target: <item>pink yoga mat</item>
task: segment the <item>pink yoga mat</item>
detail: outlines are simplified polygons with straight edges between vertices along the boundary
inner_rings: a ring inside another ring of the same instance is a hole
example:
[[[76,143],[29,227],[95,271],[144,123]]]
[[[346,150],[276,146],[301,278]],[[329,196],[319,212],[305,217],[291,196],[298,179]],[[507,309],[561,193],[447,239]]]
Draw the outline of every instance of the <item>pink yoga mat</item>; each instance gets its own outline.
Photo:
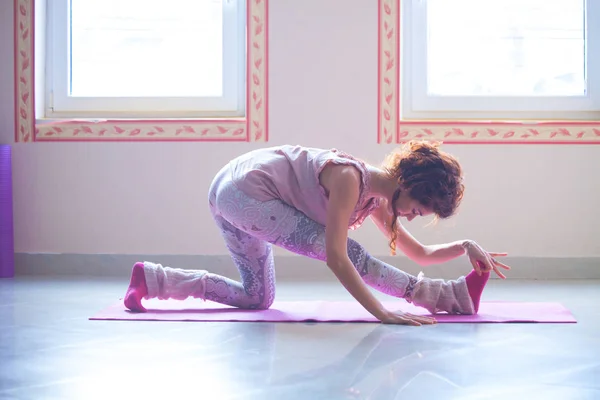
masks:
[[[91,320],[173,321],[235,321],[258,322],[301,322],[306,321],[329,322],[378,322],[359,303],[352,301],[305,301],[275,302],[269,310],[244,310],[195,299],[190,299],[183,301],[162,301],[154,299],[144,302],[144,306],[149,310],[145,313],[133,313],[127,310],[120,301],[94,315]],[[439,314],[435,316],[439,323],[504,323],[513,322],[532,323],[576,323],[572,313],[559,303],[539,302],[481,302],[478,315],[455,315]],[[408,302],[383,302],[386,308],[392,310],[401,310],[420,315],[429,315],[426,310],[416,307]]]

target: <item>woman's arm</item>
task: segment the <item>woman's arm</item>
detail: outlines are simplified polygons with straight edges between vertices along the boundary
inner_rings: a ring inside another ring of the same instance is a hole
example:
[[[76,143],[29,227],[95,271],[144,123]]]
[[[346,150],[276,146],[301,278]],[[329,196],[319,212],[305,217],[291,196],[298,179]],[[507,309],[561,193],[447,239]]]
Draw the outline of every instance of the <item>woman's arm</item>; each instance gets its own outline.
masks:
[[[399,311],[392,312],[385,309],[381,303],[371,292],[360,276],[348,255],[347,247],[348,237],[348,225],[359,198],[359,190],[361,183],[360,172],[353,167],[343,166],[331,166],[336,170],[329,172],[325,185],[329,192],[328,208],[326,226],[326,261],[328,266],[346,289],[366,310],[383,323],[418,325],[436,323],[433,318],[412,315]]]
[[[471,264],[478,274],[494,270],[497,275],[504,279],[506,278],[497,268],[502,268],[508,270],[512,268],[496,260],[494,257],[507,255],[506,253],[488,252],[483,249],[475,242],[471,240],[461,240],[449,243],[433,245],[424,245],[411,235],[398,219],[396,226],[397,231],[396,248],[399,249],[411,259],[422,266],[443,263],[467,254]],[[371,215],[372,220],[384,234],[389,242],[391,239],[391,233],[390,229],[393,219],[393,215],[389,213],[386,201],[384,199],[378,208]]]
[[[434,245],[424,245],[408,232],[398,219],[396,226],[397,231],[396,248],[400,249],[406,256],[420,265],[424,266],[446,262],[465,254],[465,247],[469,241],[467,240],[458,241],[450,243]],[[393,219],[393,215],[389,213],[386,200],[382,200],[380,206],[371,214],[371,218],[376,225],[386,237],[388,241],[391,240],[391,233],[390,229]]]
[[[359,172],[354,167],[340,166],[331,166],[336,169],[329,174],[326,184],[329,194],[326,228],[326,261],[328,266],[346,289],[367,311],[380,320],[384,318],[386,311],[380,301],[375,298],[361,278],[348,256],[347,248],[348,232],[348,226],[351,216],[359,198],[360,178]]]

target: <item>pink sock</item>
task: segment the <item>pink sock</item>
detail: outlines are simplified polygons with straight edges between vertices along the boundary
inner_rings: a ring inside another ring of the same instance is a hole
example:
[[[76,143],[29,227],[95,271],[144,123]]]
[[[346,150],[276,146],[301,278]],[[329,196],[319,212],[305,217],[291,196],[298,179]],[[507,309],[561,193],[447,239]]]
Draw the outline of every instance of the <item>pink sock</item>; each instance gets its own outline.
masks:
[[[136,312],[145,312],[146,310],[141,303],[143,297],[147,295],[148,291],[144,271],[144,264],[140,262],[133,265],[130,283],[124,299],[124,305],[130,310]]]
[[[485,273],[483,271],[480,277],[474,269],[465,278],[468,291],[473,303],[476,314],[478,312],[481,296],[484,289],[489,278],[490,274],[489,272]]]

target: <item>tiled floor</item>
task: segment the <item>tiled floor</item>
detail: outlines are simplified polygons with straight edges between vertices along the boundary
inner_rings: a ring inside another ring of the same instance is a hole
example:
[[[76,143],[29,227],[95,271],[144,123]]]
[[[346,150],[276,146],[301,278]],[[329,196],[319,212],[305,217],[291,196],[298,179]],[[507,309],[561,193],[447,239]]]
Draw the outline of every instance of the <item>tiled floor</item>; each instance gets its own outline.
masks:
[[[578,324],[443,324],[425,327],[387,326],[376,324],[320,324],[125,322],[89,321],[88,317],[121,297],[128,281],[105,280],[19,279],[0,280],[0,399],[58,399],[62,400],[137,399],[379,399],[600,399],[600,281],[491,281],[484,296],[486,300],[559,301],[571,309],[579,320]],[[278,288],[277,300],[308,299],[349,299],[341,286],[307,283],[303,285],[282,284]]]

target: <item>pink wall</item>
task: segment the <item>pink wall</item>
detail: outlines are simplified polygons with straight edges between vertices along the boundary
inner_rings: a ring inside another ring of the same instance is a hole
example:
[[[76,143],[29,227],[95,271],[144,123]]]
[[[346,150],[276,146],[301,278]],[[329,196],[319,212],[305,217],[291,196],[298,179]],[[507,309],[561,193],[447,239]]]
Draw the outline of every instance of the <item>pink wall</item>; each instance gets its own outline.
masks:
[[[207,210],[206,193],[211,177],[230,157],[263,144],[255,143],[27,143],[15,145],[15,207],[16,251],[21,252],[185,254],[224,254],[225,250]],[[269,144],[298,143],[314,146],[335,146],[377,163],[392,146],[377,145],[377,3],[359,0],[278,0],[270,2],[270,112]],[[600,170],[600,146],[447,145],[447,149],[458,155],[466,168],[468,189],[461,215],[436,227],[423,227],[424,221],[408,225],[417,237],[428,243],[468,237],[476,239],[491,250],[505,251],[518,256],[600,256],[600,215],[594,208],[600,201],[600,182],[594,174]],[[9,88],[0,92],[0,117],[11,133],[0,138],[12,140],[12,41],[0,35],[0,88]],[[387,254],[386,244],[370,223],[354,235],[375,254]],[[6,24],[12,14],[12,1],[3,1],[0,5],[1,30],[12,36],[12,27]]]

